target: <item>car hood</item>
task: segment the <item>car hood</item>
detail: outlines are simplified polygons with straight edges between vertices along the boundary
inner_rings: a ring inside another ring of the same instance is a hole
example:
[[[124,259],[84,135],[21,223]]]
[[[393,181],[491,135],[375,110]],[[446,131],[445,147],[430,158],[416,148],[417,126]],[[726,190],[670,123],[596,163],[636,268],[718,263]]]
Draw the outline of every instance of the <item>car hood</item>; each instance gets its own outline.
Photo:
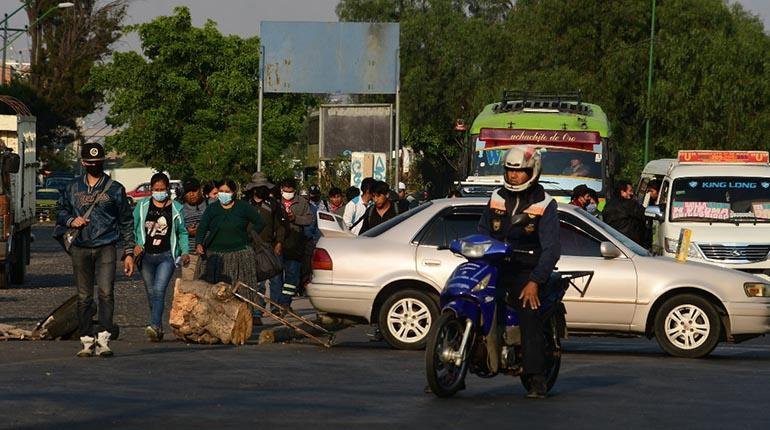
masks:
[[[760,277],[748,273],[704,263],[692,261],[680,262],[673,258],[664,256],[636,256],[634,262],[638,273],[640,289],[646,283],[650,288],[655,284],[664,289],[687,286],[699,286],[704,287],[723,300],[738,300],[746,298],[742,283],[749,282],[767,282]]]

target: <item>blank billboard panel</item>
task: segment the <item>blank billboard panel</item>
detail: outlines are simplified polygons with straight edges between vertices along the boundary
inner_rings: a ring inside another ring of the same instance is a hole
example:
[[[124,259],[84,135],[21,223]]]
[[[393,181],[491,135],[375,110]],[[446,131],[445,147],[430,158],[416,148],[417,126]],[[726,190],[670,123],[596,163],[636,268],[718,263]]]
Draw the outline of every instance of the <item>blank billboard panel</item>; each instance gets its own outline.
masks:
[[[332,106],[322,106],[320,112],[320,159],[332,159],[350,152],[378,152],[390,154],[392,142],[393,127],[392,110],[391,105],[336,105]]]
[[[398,81],[399,23],[350,23],[292,22],[262,21],[260,35],[264,49],[263,91],[267,93],[309,93],[322,94],[329,93],[352,94],[395,94]]]

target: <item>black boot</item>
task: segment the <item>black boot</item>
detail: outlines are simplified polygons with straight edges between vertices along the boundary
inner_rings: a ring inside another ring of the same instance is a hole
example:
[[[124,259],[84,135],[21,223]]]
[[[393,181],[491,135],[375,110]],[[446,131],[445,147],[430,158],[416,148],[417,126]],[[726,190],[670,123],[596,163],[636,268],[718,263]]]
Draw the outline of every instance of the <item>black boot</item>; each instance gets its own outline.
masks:
[[[547,393],[547,389],[544,376],[541,374],[530,374],[529,377],[529,384],[530,388],[525,398],[538,399],[542,399],[546,398]]]

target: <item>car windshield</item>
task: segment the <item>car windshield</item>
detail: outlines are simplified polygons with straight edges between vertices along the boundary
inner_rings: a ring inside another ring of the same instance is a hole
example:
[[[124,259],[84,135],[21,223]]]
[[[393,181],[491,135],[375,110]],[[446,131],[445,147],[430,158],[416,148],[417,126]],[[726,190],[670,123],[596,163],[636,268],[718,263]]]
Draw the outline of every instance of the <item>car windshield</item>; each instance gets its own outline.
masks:
[[[360,236],[373,237],[379,236],[379,235],[425,209],[433,204],[429,201],[428,201],[399,215],[372,228],[361,234]]]
[[[634,241],[612,227],[605,223],[600,219],[592,215],[580,208],[576,208],[575,210],[582,213],[587,220],[604,230],[611,236],[633,252],[638,255],[645,256],[652,256],[646,249],[635,242]]]
[[[560,149],[549,148],[541,154],[542,162],[542,174],[554,176],[573,176],[597,179],[601,179],[601,155],[593,152],[570,149]],[[488,176],[503,177],[503,157],[508,148],[479,151],[475,153],[473,165],[473,176]]]
[[[673,181],[669,217],[671,221],[704,222],[712,223],[717,222],[770,222],[770,179],[758,177],[732,177],[700,177],[678,178]]]

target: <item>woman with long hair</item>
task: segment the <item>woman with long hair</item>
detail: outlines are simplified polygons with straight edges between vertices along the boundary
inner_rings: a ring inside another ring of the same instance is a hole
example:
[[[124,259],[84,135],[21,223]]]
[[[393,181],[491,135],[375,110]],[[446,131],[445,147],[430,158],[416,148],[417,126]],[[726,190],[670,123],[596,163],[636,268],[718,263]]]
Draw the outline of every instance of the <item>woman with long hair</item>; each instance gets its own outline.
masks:
[[[150,180],[152,196],[137,203],[133,213],[136,244],[133,252],[136,259],[141,253],[141,275],[146,289],[150,310],[150,323],[145,329],[145,333],[150,341],[157,342],[163,339],[162,319],[164,310],[166,291],[176,266],[176,258],[181,256],[182,263],[186,266],[189,262],[189,246],[188,233],[184,224],[182,204],[170,199],[170,180],[164,173],[155,173]]]

